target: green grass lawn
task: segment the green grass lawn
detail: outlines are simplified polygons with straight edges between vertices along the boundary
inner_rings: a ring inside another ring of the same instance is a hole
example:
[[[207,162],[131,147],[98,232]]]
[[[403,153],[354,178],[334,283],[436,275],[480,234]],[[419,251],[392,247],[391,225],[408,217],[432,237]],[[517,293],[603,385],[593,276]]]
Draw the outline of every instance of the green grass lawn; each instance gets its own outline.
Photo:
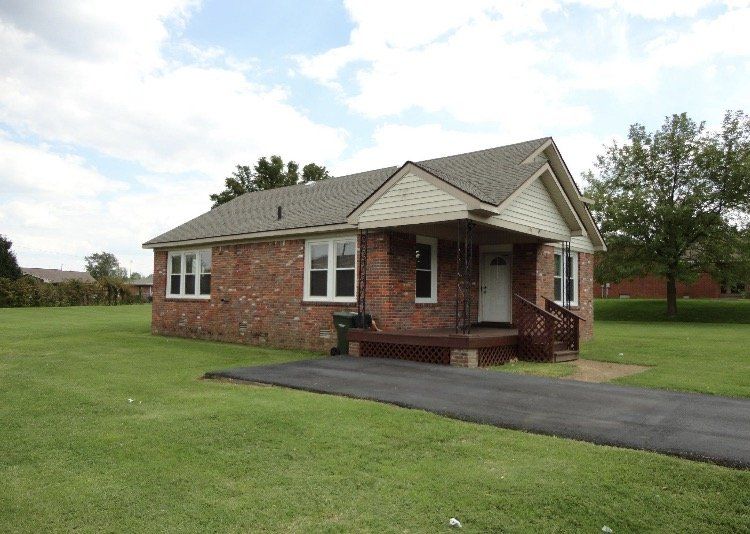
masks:
[[[583,358],[605,361],[653,366],[649,371],[615,380],[619,383],[649,387],[693,391],[704,393],[750,397],[750,300],[679,300],[677,320],[667,321],[665,314],[666,304],[664,300],[613,299],[595,301],[595,339],[591,342],[583,344],[581,354]]]
[[[582,344],[581,357],[595,360],[654,366],[647,371],[615,380],[618,383],[657,388],[692,391],[704,393],[750,397],[750,324],[670,323],[653,323],[606,321],[596,321],[594,341]]]
[[[310,356],[304,353],[150,336],[148,306],[0,310],[0,523],[2,532],[211,531],[441,532],[452,515],[464,522],[463,532],[600,532],[604,524],[619,532],[737,532],[750,530],[750,473],[649,453],[617,449],[477,425],[377,403],[283,389],[200,380],[205,370],[277,362]]]
[[[680,321],[666,321],[663,315],[666,302],[657,300],[614,299],[595,301],[595,340],[582,344],[580,356],[584,359],[651,366],[649,370],[612,381],[622,384],[732,396],[750,397],[750,300],[698,300],[680,301]],[[520,362],[514,365],[498,366],[494,370],[553,377],[569,376],[575,370],[570,363],[542,364]],[[718,317],[726,321],[718,324]]]

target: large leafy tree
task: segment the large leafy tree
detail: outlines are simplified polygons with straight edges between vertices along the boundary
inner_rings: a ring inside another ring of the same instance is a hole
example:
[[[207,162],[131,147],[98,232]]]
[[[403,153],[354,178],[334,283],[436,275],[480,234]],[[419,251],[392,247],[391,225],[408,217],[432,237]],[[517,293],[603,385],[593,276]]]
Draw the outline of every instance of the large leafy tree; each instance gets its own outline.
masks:
[[[261,157],[252,169],[245,165],[237,165],[235,171],[225,179],[225,189],[219,193],[210,195],[210,199],[214,202],[212,207],[216,207],[229,201],[245,193],[304,183],[325,179],[331,176],[325,167],[312,163],[304,165],[300,181],[299,166],[295,161],[289,161],[286,165],[280,156],[274,155],[269,158]]]
[[[127,277],[127,270],[121,267],[115,255],[111,253],[102,251],[104,252],[94,253],[85,257],[86,271],[90,273],[92,277],[98,280],[105,278],[119,278],[123,279]]]
[[[22,272],[17,262],[15,254],[11,249],[12,245],[12,241],[3,235],[0,235],[0,278],[8,278],[12,280],[16,280],[22,276]]]
[[[667,316],[674,317],[677,312],[677,281],[693,282],[700,272],[709,272],[719,280],[736,279],[746,273],[750,262],[746,224],[750,203],[750,119],[742,112],[727,112],[720,128],[712,131],[683,114],[667,117],[660,129],[650,133],[640,124],[631,125],[627,142],[621,145],[613,142],[597,160],[597,174],[589,173],[586,194],[595,200],[593,213],[608,243],[609,252],[602,257],[597,267],[597,278],[602,281],[618,281],[627,277],[655,274],[666,278]]]

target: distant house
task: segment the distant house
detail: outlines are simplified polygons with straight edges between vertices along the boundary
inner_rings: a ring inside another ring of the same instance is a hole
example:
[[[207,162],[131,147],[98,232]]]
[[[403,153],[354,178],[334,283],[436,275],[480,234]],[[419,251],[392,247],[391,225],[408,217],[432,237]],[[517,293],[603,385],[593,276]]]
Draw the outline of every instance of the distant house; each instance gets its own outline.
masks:
[[[153,293],[153,275],[149,275],[148,277],[143,278],[129,281],[128,284],[131,288],[131,294],[136,295],[145,300],[151,300]]]
[[[641,298],[666,299],[666,278],[650,275],[645,276],[627,279],[617,282],[604,283],[600,285],[600,298]],[[709,299],[724,298],[739,298],[745,295],[747,284],[738,284],[730,287],[719,283],[706,273],[702,273],[693,284],[677,283],[677,298],[705,298]]]
[[[57,269],[33,268],[21,268],[24,275],[30,276],[40,280],[45,283],[55,284],[71,280],[76,280],[87,283],[92,283],[96,281],[88,272],[73,271],[69,271]]]
[[[369,313],[380,330],[349,332],[350,353],[468,366],[487,365],[514,357],[552,362],[577,355],[579,338],[590,339],[593,333],[593,252],[607,249],[588,209],[552,138],[543,138],[517,144],[353,174],[308,184],[247,193],[143,244],[154,251],[154,303],[151,329],[154,333],[323,350],[334,344],[332,312]]]

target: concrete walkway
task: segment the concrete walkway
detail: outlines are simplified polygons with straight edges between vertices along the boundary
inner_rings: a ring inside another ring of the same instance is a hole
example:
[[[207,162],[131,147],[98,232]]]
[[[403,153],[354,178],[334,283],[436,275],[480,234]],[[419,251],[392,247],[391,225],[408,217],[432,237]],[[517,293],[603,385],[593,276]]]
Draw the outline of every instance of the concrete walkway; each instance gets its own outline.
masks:
[[[587,383],[472,369],[465,369],[395,360],[341,356],[316,360],[307,360],[269,366],[247,367],[207,373],[208,378],[228,378],[379,401],[428,411],[462,420],[610,445],[647,450],[714,462],[735,467],[750,467],[750,400],[604,384]]]

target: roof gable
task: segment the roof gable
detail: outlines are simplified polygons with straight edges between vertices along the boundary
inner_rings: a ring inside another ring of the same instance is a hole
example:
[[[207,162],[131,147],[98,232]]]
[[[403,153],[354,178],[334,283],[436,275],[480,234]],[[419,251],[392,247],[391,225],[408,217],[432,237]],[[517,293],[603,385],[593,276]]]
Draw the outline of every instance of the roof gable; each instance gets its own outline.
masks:
[[[507,202],[500,214],[495,217],[502,222],[528,228],[527,233],[536,233],[541,230],[549,235],[556,234],[564,238],[569,238],[576,227],[569,226],[568,222],[561,212],[559,201],[554,200],[543,178],[541,176],[532,180]]]
[[[481,201],[497,206],[510,195],[546,162],[544,157],[528,158],[551,139],[546,137],[529,141],[457,155],[438,158],[416,162],[416,165],[471,195]]]

